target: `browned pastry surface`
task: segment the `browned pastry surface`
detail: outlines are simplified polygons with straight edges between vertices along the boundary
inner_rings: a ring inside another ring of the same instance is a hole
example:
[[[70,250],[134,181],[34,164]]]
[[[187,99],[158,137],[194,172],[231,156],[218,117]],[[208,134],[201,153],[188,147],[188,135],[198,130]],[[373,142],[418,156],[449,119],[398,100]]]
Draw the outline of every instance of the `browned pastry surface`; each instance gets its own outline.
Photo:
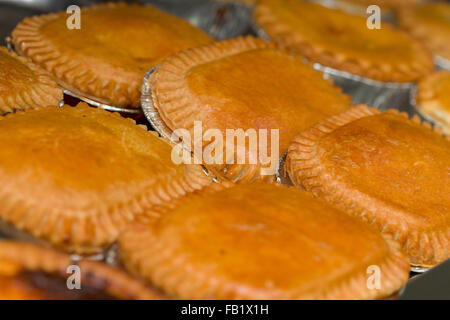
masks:
[[[196,121],[200,122],[204,133],[209,129],[219,130],[223,138],[223,146],[218,148],[220,153],[215,154],[222,163],[207,157],[213,146],[212,140],[204,138],[202,142],[205,166],[220,178],[233,181],[248,181],[256,179],[273,179],[274,175],[262,175],[261,168],[268,166],[256,152],[249,147],[249,138],[245,143],[245,164],[239,164],[235,153],[231,153],[234,164],[227,163],[226,141],[227,129],[255,130],[261,140],[258,129],[267,129],[267,153],[262,149],[269,157],[272,153],[271,130],[278,130],[279,138],[279,156],[286,150],[290,141],[296,134],[326,117],[347,110],[351,100],[329,81],[323,79],[323,75],[304,63],[301,59],[276,48],[273,44],[251,37],[245,37],[225,41],[181,52],[166,59],[156,70],[150,78],[153,102],[161,117],[171,130],[186,129],[190,132],[191,140],[195,140],[194,125]],[[251,155],[256,161],[251,164]]]
[[[140,89],[145,72],[170,54],[213,41],[207,34],[183,20],[163,12],[151,6],[129,5],[122,3],[110,3],[81,9],[80,29],[69,30],[66,25],[68,17],[66,12],[38,16],[27,18],[18,24],[12,35],[15,48],[20,54],[29,57],[36,63],[51,71],[63,87],[97,101],[122,107],[139,107]]]
[[[399,24],[419,40],[435,54],[444,58],[450,60],[450,4],[443,2],[431,3],[418,5],[405,8],[399,12]]]
[[[258,3],[254,16],[256,22],[271,39],[308,58],[323,65],[376,80],[388,82],[412,82],[431,72],[433,68],[433,61],[430,53],[423,48],[421,44],[405,33],[395,29],[387,24],[382,24],[381,29],[368,29],[367,24],[367,18],[348,14],[342,11],[326,7],[316,3],[294,0],[262,0]]]
[[[399,244],[366,224],[343,213],[299,190],[271,184],[240,184],[220,191],[183,199],[173,208],[163,213],[160,217],[131,224],[119,238],[119,251],[124,262],[128,268],[149,280],[169,295],[184,299],[365,299],[385,297],[398,290],[408,280],[409,268],[406,256],[400,249]],[[367,280],[367,268],[372,265],[379,266],[382,276],[379,290],[368,289]]]
[[[359,106],[324,121],[297,136],[290,145],[287,160],[287,168],[292,181],[297,187],[304,188],[334,204],[353,215],[378,227],[381,231],[392,235],[398,240],[409,255],[411,265],[427,267],[434,266],[450,257],[450,141],[423,124],[416,117],[412,120],[394,111],[383,113],[365,106]]]
[[[16,113],[0,119],[0,175],[2,182],[0,189],[0,217],[20,229],[72,251],[83,252],[95,252],[112,243],[122,228],[137,215],[154,206],[202,188],[212,182],[204,175],[199,165],[176,165],[171,160],[171,146],[131,120],[103,110],[89,107],[85,103],[76,107],[48,108]]]
[[[420,81],[417,88],[416,105],[417,109],[425,116],[429,118],[442,128],[442,131],[448,136],[450,136],[450,71],[441,71],[429,75]]]
[[[4,47],[0,47],[0,113],[2,114],[30,108],[34,108],[52,106],[57,106],[63,97],[63,93],[49,74],[42,69],[23,58],[18,56],[14,53],[10,52]]]
[[[0,300],[20,300],[65,299],[69,300],[88,299],[147,299],[152,300],[162,298],[159,294],[134,278],[119,270],[99,262],[85,261],[73,262],[68,255],[49,249],[25,243],[1,240],[0,245]],[[68,278],[75,273],[67,267],[75,265],[79,267],[81,289],[68,289],[67,282],[73,283]]]

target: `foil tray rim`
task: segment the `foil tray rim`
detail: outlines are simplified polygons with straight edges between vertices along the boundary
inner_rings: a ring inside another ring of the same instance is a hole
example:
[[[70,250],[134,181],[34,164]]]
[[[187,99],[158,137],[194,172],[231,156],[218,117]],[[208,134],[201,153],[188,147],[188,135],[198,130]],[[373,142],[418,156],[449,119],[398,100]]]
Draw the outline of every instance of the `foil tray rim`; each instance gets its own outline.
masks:
[[[144,77],[141,92],[142,90],[141,99],[141,105],[144,115],[151,125],[161,137],[167,140],[171,143],[179,142],[179,139],[173,131],[167,126],[157,110],[154,105],[151,91],[151,87],[149,83],[150,77],[157,69],[159,66],[158,64],[147,71]],[[201,165],[202,171],[205,175],[209,177],[216,183],[220,183],[220,179],[216,177],[203,165]]]
[[[439,68],[447,70],[450,70],[450,60],[443,57],[439,55],[435,55],[434,58],[435,63]]]
[[[148,70],[145,75],[143,81],[141,92],[141,107],[145,116],[155,130],[163,137],[171,141],[174,133],[165,123],[161,117],[158,110],[154,107],[153,100],[151,91],[151,87],[149,83],[151,75],[158,69],[159,65],[156,65]]]
[[[89,98],[79,94],[77,94],[70,90],[58,84],[59,87],[63,90],[64,94],[68,95],[74,98],[76,98],[97,108],[100,108],[109,111],[114,112],[134,114],[139,114],[141,113],[139,108],[126,108],[114,106],[102,103]],[[12,42],[11,36],[5,37],[5,40],[7,49],[11,52],[18,53],[14,49]],[[60,108],[64,103],[64,98],[58,105]]]
[[[75,93],[70,90],[65,88],[60,85],[59,85],[63,90],[64,94],[68,95],[74,98],[76,98],[92,106],[109,111],[114,112],[124,113],[135,114],[139,114],[141,113],[139,108],[134,109],[128,108],[118,107],[102,103],[91,99],[81,95]]]
[[[304,58],[308,61],[312,61],[314,69],[322,72],[326,75],[331,75],[344,78],[350,80],[363,83],[367,85],[372,86],[379,88],[402,89],[409,89],[415,85],[415,82],[397,82],[387,81],[387,82],[376,80],[355,74],[324,65],[320,63]],[[257,36],[267,41],[270,41],[270,38],[260,26],[256,22],[252,22],[252,27]]]

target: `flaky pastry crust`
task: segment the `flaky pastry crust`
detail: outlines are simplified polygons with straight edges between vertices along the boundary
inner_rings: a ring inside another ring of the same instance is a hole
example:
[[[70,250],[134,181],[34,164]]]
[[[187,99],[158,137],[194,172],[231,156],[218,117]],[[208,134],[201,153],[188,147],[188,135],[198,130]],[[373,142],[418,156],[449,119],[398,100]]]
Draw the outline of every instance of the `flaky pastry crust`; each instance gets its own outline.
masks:
[[[66,279],[72,274],[67,272],[69,266],[75,265],[79,267],[81,279],[80,278],[81,290],[83,290],[83,286],[89,286],[106,293],[112,297],[122,299],[140,299],[151,300],[162,299],[161,295],[136,279],[130,276],[124,272],[99,262],[85,260],[79,261],[72,261],[68,255],[54,250],[27,243],[19,242],[8,240],[0,240],[0,283],[6,278],[13,279],[20,276],[23,272],[32,272]],[[23,288],[13,280],[6,282],[7,287],[2,286],[0,293],[0,299],[45,299],[46,295],[45,289],[30,290],[30,288]],[[58,291],[63,292],[70,289],[64,288],[58,288]],[[61,285],[66,285],[66,281],[61,281]]]
[[[207,34],[183,20],[165,13],[149,5],[144,6],[136,4],[130,5],[123,3],[108,3],[81,9],[80,29],[69,30],[66,24],[69,18],[66,12],[54,13],[26,18],[18,24],[12,34],[12,40],[15,49],[19,54],[29,58],[52,73],[60,85],[76,94],[83,96],[98,102],[118,107],[139,108],[140,88],[145,72],[170,54],[188,48],[208,43],[214,41]]]
[[[194,125],[197,121],[203,126],[203,133],[210,129],[215,129],[220,131],[225,140],[227,130],[267,130],[267,155],[271,155],[271,134],[271,129],[279,131],[279,157],[287,149],[289,142],[298,132],[323,119],[328,115],[336,114],[347,109],[350,105],[350,98],[333,85],[331,80],[324,80],[322,74],[314,70],[302,60],[276,48],[275,44],[251,37],[241,37],[181,52],[166,59],[150,77],[149,82],[151,88],[152,102],[165,124],[172,130],[185,129],[190,132],[191,144],[195,143]],[[262,169],[271,166],[262,164],[261,158],[250,149],[248,139],[245,146],[246,158],[244,164],[239,164],[235,153],[231,154],[236,161],[232,164],[227,161],[226,141],[223,142],[223,150],[218,157],[222,160],[222,165],[212,158],[205,159],[206,151],[213,145],[212,140],[201,141],[204,165],[219,179],[235,182],[245,182],[257,180],[274,181],[275,174],[262,174]],[[251,162],[252,155],[257,161]]]
[[[450,258],[450,204],[449,199],[450,173],[450,141],[441,135],[437,129],[431,130],[428,123],[422,124],[417,116],[410,120],[405,115],[393,110],[382,113],[375,109],[364,106],[358,106],[322,122],[297,136],[292,142],[289,148],[286,165],[290,178],[295,185],[325,199],[339,208],[375,226],[384,233],[390,234],[400,243],[409,256],[410,263],[415,266],[430,267]]]
[[[52,106],[57,106],[63,98],[63,93],[49,73],[22,57],[17,56],[17,54],[8,51],[6,47],[0,47],[0,113],[3,114],[25,109]]]
[[[375,80],[386,82],[413,82],[431,72],[433,68],[433,60],[431,54],[418,42],[404,32],[394,29],[386,24],[382,24],[381,29],[368,29],[366,17],[354,16],[342,11],[322,6],[316,3],[293,0],[261,0],[256,7],[254,14],[255,22],[271,39],[295,52],[304,56],[312,61],[326,66]]]
[[[142,126],[137,126],[133,120],[124,118],[117,114],[80,104],[76,107],[48,108],[16,113],[0,119],[0,175],[3,182],[0,191],[0,217],[15,227],[70,251],[81,253],[92,253],[100,251],[113,242],[125,225],[137,215],[143,214],[150,208],[210,185],[213,181],[203,173],[200,165],[177,165],[171,161],[172,147]]]

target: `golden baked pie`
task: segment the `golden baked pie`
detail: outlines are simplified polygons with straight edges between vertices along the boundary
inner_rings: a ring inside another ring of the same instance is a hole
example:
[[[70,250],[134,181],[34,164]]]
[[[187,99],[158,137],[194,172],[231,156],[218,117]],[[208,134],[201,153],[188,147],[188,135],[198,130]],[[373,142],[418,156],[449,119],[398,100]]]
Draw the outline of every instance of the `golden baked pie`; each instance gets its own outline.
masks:
[[[258,5],[254,14],[255,21],[271,39],[306,57],[314,62],[343,71],[380,81],[391,82],[413,82],[433,70],[433,61],[429,52],[423,48],[421,44],[403,32],[392,28],[387,24],[382,24],[380,29],[368,29],[367,24],[367,18],[348,14],[342,11],[326,7],[316,3],[294,0],[261,0]]]
[[[73,92],[96,101],[120,107],[139,107],[140,88],[145,72],[169,54],[213,41],[207,34],[182,19],[167,14],[151,6],[129,5],[122,3],[110,3],[81,9],[80,29],[69,29],[67,25],[69,17],[66,12],[37,16],[23,20],[12,33],[12,40],[15,48],[20,54],[28,57],[54,74],[59,84]]]
[[[172,297],[184,299],[365,299],[385,297],[398,290],[408,280],[409,268],[406,256],[395,241],[366,224],[345,214],[302,191],[274,184],[255,183],[238,185],[215,192],[186,198],[179,201],[178,205],[161,216],[130,225],[119,238],[119,253],[126,266],[154,284]],[[367,268],[377,265],[382,275],[379,290],[369,289]]]
[[[367,7],[371,5],[375,5],[379,6],[382,10],[385,9],[395,9],[415,4],[419,2],[419,0],[334,0],[337,2],[345,2],[351,4]]]
[[[332,85],[331,80],[324,80],[322,74],[314,70],[300,58],[278,49],[273,44],[251,37],[243,37],[215,43],[207,46],[187,50],[171,56],[161,63],[149,79],[152,95],[152,102],[160,117],[170,130],[189,130],[192,144],[199,139],[203,152],[203,164],[217,177],[235,182],[258,179],[271,180],[274,176],[270,169],[279,158],[265,163],[261,153],[270,157],[277,154],[281,155],[286,150],[291,139],[299,132],[330,115],[336,114],[348,108],[350,104],[350,98]],[[237,130],[254,135],[258,143],[266,141],[266,146],[252,148],[250,138],[243,140],[235,139],[235,149],[228,148],[226,143],[234,141],[226,138],[228,130]],[[205,134],[210,130],[218,130],[223,140],[221,145]],[[204,136],[195,134],[196,123],[203,129]],[[238,147],[245,152],[240,161]],[[266,173],[261,170],[268,169]]]
[[[122,271],[98,262],[84,260],[75,262],[66,254],[27,243],[4,240],[0,240],[0,300],[53,300],[122,299],[142,299],[151,300],[160,299],[161,295]],[[81,288],[76,289],[77,280]],[[74,278],[79,275],[79,279]]]
[[[0,190],[0,218],[17,228],[68,250],[83,253],[98,252],[113,242],[122,228],[136,215],[144,213],[147,209],[206,186],[212,182],[197,165],[176,165],[171,160],[171,146],[142,127],[136,125],[133,120],[122,118],[119,114],[89,107],[83,103],[77,107],[47,108],[11,114],[0,119],[0,178],[2,182]]]
[[[400,242],[409,256],[410,263],[415,266],[430,267],[450,258],[450,141],[420,122],[418,116],[409,121],[408,117],[393,110],[383,113],[365,106],[359,106],[324,121],[297,136],[289,147],[286,165],[290,178],[296,186],[303,188],[323,198],[349,213],[376,226],[381,232],[393,235],[394,239]]]
[[[62,90],[58,87],[56,83],[47,72],[23,58],[18,56],[14,53],[10,52],[4,47],[0,47],[0,114],[31,108],[51,106],[57,106],[63,98]]]
[[[441,71],[429,75],[420,81],[417,88],[416,103],[416,107],[422,115],[430,119],[443,129],[442,130],[446,135],[450,136],[450,71]]]
[[[400,11],[399,16],[399,25],[409,31],[412,35],[418,39],[435,54],[440,56],[443,58],[450,60],[450,4],[442,2],[438,3],[431,3],[408,7]]]

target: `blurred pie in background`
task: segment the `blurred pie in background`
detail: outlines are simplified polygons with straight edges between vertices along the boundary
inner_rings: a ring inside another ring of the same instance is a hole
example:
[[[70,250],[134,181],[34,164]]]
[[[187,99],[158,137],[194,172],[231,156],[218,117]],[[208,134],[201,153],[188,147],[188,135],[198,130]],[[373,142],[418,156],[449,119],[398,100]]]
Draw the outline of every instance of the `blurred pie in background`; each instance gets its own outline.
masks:
[[[255,9],[254,18],[257,24],[270,39],[307,58],[322,65],[375,80],[386,82],[414,82],[433,70],[433,60],[430,53],[417,41],[405,33],[395,29],[387,24],[382,24],[381,29],[369,29],[365,17],[350,14],[315,3],[295,0],[261,0]]]
[[[328,116],[334,115],[347,109],[351,103],[350,98],[330,81],[323,79],[323,74],[315,70],[298,56],[294,56],[270,43],[249,36],[219,42],[206,46],[187,50],[171,56],[162,62],[149,79],[153,105],[164,123],[170,130],[187,129],[192,137],[191,144],[195,138],[194,125],[196,121],[201,122],[203,133],[209,129],[219,130],[222,136],[226,138],[228,129],[242,130],[255,129],[259,139],[257,143],[263,139],[258,130],[267,130],[267,144],[263,154],[267,155],[278,154],[276,162],[287,149],[290,141],[296,134]],[[270,166],[276,167],[276,163],[262,163],[258,147],[252,148],[247,138],[237,146],[245,151],[245,163],[240,164],[234,149],[229,153],[224,140],[217,153],[204,152],[203,163],[216,177],[235,182],[246,182],[258,179],[273,181],[276,173],[261,173]],[[213,138],[200,140],[203,150],[212,150],[215,142]],[[272,129],[278,130],[272,145]]]
[[[371,5],[375,5],[379,6],[382,10],[385,9],[394,9],[408,6],[413,5],[420,2],[420,0],[332,0],[332,2],[336,2],[347,3],[357,5],[362,7],[366,7],[366,8]]]
[[[41,247],[32,244],[6,240],[0,240],[0,300],[86,300],[141,299],[150,300],[161,299],[161,295],[122,271],[98,262],[84,260],[75,262],[67,255],[54,250]],[[78,281],[79,288],[69,288],[68,283],[75,286]],[[74,275],[73,280],[68,278]],[[79,275],[79,279],[74,278]]]
[[[123,118],[119,114],[89,107],[83,103],[76,107],[48,108],[15,113],[0,119],[0,176],[3,182],[0,191],[0,218],[14,227],[71,252],[87,254],[99,253],[114,242],[122,228],[137,215],[143,214],[149,209],[209,185],[211,181],[203,172],[200,165],[176,165],[171,159],[172,147],[142,126],[136,125],[133,120]]]
[[[433,3],[423,4],[415,6],[407,7],[400,11],[399,18],[399,25],[408,31],[413,36],[422,41],[423,44],[431,50],[434,54],[450,61],[450,3],[440,2],[438,3]]]
[[[408,279],[409,267],[406,256],[397,242],[368,225],[297,189],[271,184],[254,183],[238,185],[198,196],[190,196],[180,200],[160,216],[138,221],[127,228],[119,239],[119,254],[126,267],[148,280],[171,297],[181,299],[364,299],[385,298],[399,290]],[[380,287],[375,290],[368,285],[368,269],[376,265],[381,275]]]

